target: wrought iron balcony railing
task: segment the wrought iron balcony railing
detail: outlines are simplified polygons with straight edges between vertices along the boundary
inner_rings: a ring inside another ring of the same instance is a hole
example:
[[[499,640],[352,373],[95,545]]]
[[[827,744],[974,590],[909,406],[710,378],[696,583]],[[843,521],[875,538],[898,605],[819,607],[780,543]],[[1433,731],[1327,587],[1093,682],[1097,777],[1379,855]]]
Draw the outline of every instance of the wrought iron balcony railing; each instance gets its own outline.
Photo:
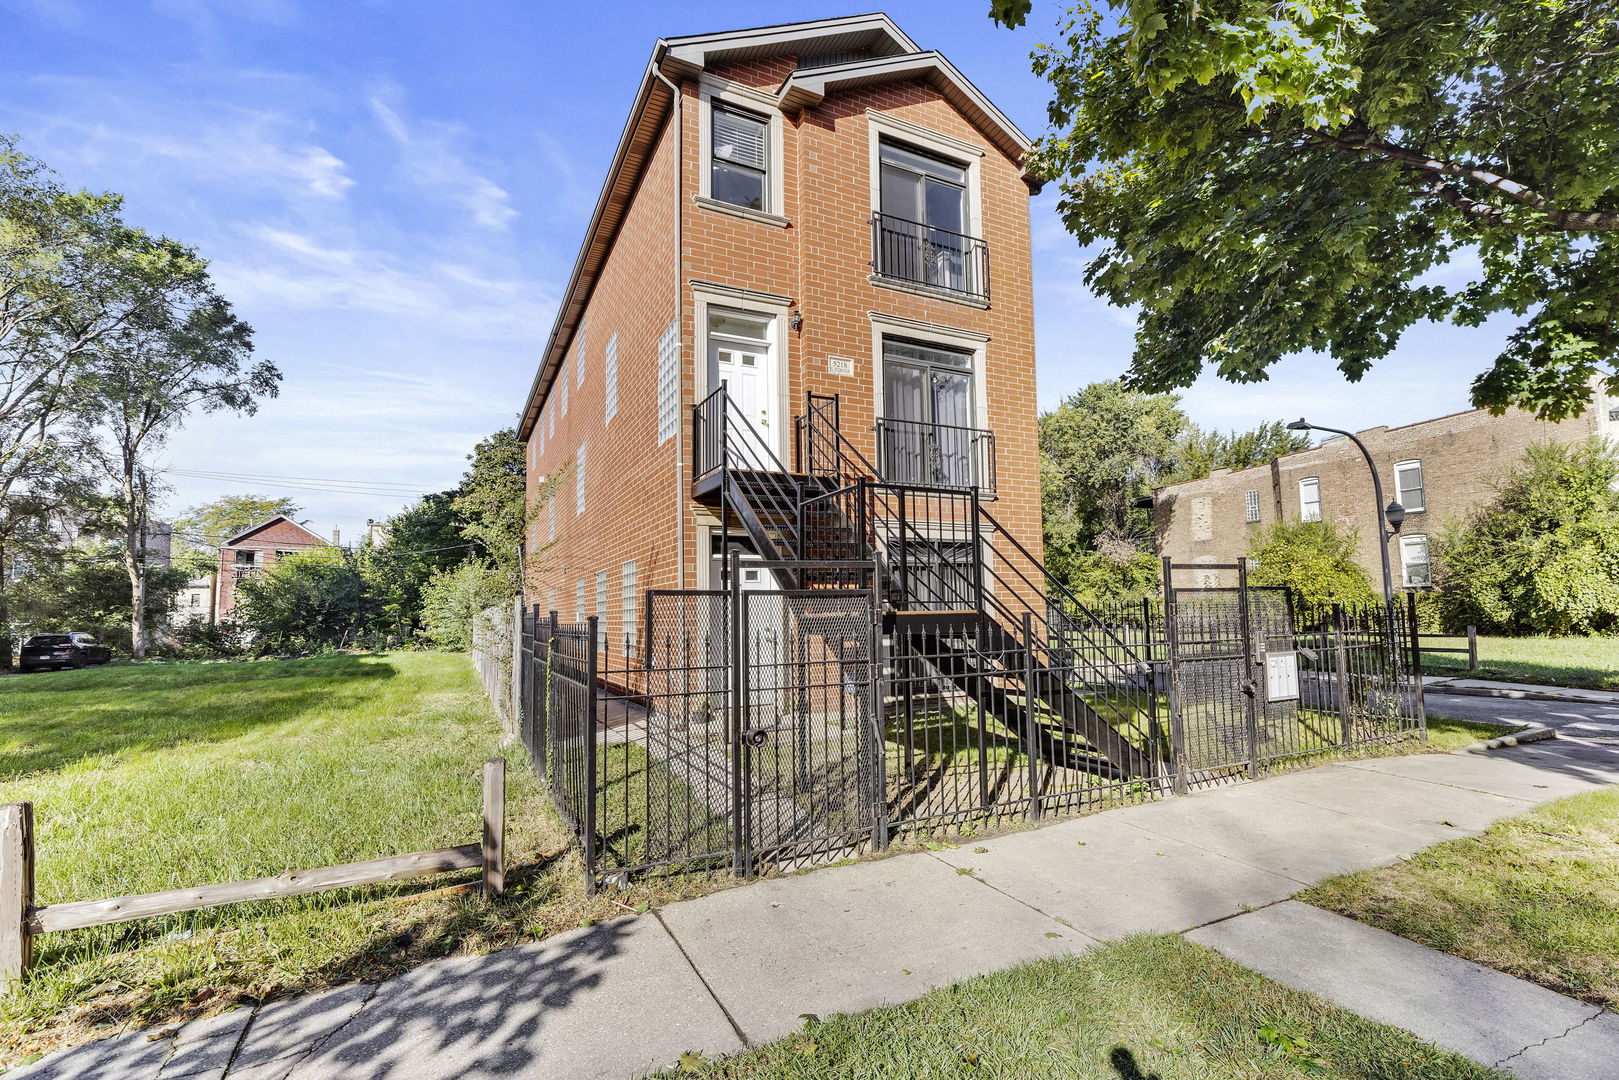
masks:
[[[987,245],[982,239],[877,212],[872,218],[873,242],[873,269],[878,276],[906,283],[926,286],[986,300],[989,296],[989,274]]]
[[[877,419],[876,429],[879,470],[883,479],[891,483],[958,489],[978,488],[984,494],[993,494],[996,486],[995,438],[992,432],[981,429],[889,418]]]

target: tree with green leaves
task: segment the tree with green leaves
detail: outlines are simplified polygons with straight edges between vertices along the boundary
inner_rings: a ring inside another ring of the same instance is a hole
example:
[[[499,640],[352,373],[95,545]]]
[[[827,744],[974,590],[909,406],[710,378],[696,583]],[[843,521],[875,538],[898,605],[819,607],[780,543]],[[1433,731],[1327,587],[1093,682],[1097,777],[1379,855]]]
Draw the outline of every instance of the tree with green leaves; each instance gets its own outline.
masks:
[[[1216,469],[1243,469],[1268,463],[1280,456],[1308,448],[1311,440],[1302,432],[1289,431],[1282,420],[1263,422],[1252,430],[1223,432],[1192,427],[1180,440],[1176,450],[1174,467],[1166,482],[1172,483],[1203,478]]]
[[[1356,529],[1339,527],[1328,521],[1279,521],[1254,532],[1248,554],[1254,564],[1248,576],[1252,585],[1284,586],[1305,603],[1315,606],[1339,603],[1354,607],[1379,603],[1370,576],[1356,559],[1359,539]]]
[[[1173,471],[1180,440],[1193,428],[1174,395],[1133,392],[1117,381],[1092,383],[1073,394],[1039,420],[1045,553],[1048,567],[1084,600],[1108,600],[1142,594],[1155,586],[1152,511],[1137,504]]]
[[[124,564],[132,592],[132,656],[144,658],[147,636],[144,619],[146,579],[155,559],[148,545],[152,506],[160,489],[151,460],[192,411],[253,413],[260,399],[277,394],[281,372],[267,360],[252,361],[251,328],[235,316],[229,303],[215,290],[204,261],[189,249],[169,241],[158,259],[165,268],[165,287],[152,293],[122,329],[99,342],[88,378],[93,384],[79,408],[87,454],[113,489],[109,504],[123,542]]]
[[[1473,402],[1498,412],[1515,404],[1552,420],[1587,408],[1593,377],[1619,392],[1619,158],[1619,9],[1605,0],[1325,0],[1307,5],[1260,0],[1093,0],[1072,8],[1058,41],[1037,48],[1033,68],[1052,84],[1051,131],[1039,144],[1033,167],[1061,184],[1060,214],[1079,243],[1100,245],[1084,276],[1111,303],[1140,310],[1128,385],[1155,392],[1189,385],[1206,367],[1235,382],[1257,382],[1284,355],[1323,353],[1353,382],[1397,346],[1405,329],[1424,319],[1473,326],[1499,314],[1516,320],[1505,347],[1472,385]],[[991,17],[1018,26],[1030,12],[1030,0],[991,0]],[[1478,263],[1462,283],[1449,284],[1435,272],[1455,259]]]
[[[132,595],[123,565],[122,544],[104,541],[85,541],[33,560],[15,586],[10,609],[15,631],[24,634],[48,632],[87,632],[95,635],[123,654],[132,653],[131,628],[136,622],[131,613]],[[148,572],[142,625],[160,622],[172,608],[175,595],[186,583],[186,574],[182,570],[154,567]]]
[[[1495,497],[1464,520],[1449,524],[1435,545],[1437,594],[1433,602],[1449,628],[1472,624],[1489,632],[1516,634],[1585,634],[1619,630],[1619,453],[1606,441],[1594,439],[1574,444],[1547,443],[1529,447],[1520,463],[1500,481]]]
[[[177,550],[175,561],[194,575],[211,573],[217,570],[218,546],[254,526],[279,515],[295,518],[303,509],[291,498],[247,493],[228,495],[190,508],[172,524]]]
[[[526,446],[509,427],[481,440],[467,458],[471,463],[449,506],[461,519],[459,530],[464,539],[476,545],[472,554],[486,558],[509,587],[507,595],[516,596],[520,588],[525,536],[534,511],[526,505]]]
[[[470,557],[474,544],[462,535],[466,520],[455,508],[458,491],[425,494],[416,502],[388,520],[384,540],[373,548],[363,548],[362,559],[368,579],[383,601],[384,616],[402,638],[420,627],[423,591],[437,575],[454,569]]]

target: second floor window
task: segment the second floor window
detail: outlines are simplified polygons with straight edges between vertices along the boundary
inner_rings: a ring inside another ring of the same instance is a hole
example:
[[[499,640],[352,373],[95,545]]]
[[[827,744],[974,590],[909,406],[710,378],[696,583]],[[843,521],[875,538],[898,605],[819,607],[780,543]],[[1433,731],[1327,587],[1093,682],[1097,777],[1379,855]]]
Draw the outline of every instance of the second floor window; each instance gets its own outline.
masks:
[[[1299,481],[1300,515],[1300,520],[1306,522],[1317,521],[1321,519],[1320,483],[1318,478],[1309,478]]]
[[[972,376],[973,354],[936,345],[892,339],[884,339],[882,365],[883,416],[879,420],[879,455],[885,478],[893,482],[960,487],[984,484],[974,475],[975,441]]]
[[[1245,522],[1250,523],[1258,523],[1260,519],[1260,494],[1258,490],[1250,490],[1245,493]]]
[[[1396,492],[1396,500],[1409,512],[1420,512],[1425,510],[1425,498],[1422,462],[1415,460],[1396,463],[1394,467]]]
[[[762,118],[740,110],[715,105],[711,110],[711,168],[710,185],[711,197],[717,201],[760,211],[767,211],[768,122]]]

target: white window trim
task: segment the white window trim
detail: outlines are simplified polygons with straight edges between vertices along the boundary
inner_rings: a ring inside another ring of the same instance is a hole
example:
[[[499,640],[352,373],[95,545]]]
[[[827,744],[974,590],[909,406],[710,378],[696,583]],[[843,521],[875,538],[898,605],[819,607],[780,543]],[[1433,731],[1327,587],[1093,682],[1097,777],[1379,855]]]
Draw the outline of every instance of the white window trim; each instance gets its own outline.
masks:
[[[773,97],[755,89],[705,73],[699,78],[698,95],[700,101],[698,193],[693,199],[699,206],[781,227],[789,226],[790,220],[781,213],[785,203],[783,136],[784,115]],[[764,210],[756,210],[716,200],[712,195],[712,108],[715,101],[761,117],[767,121],[767,158],[765,192],[766,206]]]
[[[985,151],[960,140],[885,114],[868,110],[870,209],[873,214],[881,211],[880,160],[880,142],[884,136],[897,143],[914,147],[924,152],[961,166],[965,172],[968,220],[963,231],[967,235],[981,238],[983,217],[981,192],[980,163]]]
[[[1306,477],[1298,480],[1299,507],[1300,521],[1318,521],[1323,519],[1320,482],[1319,477]],[[1311,518],[1305,516],[1308,503],[1304,496],[1306,485],[1313,485],[1315,490],[1315,517]]]
[[[973,331],[942,326],[877,312],[868,312],[872,324],[871,371],[874,417],[886,417],[882,380],[883,342],[885,337],[900,338],[940,345],[972,355],[973,396],[974,400],[974,427],[991,431],[986,373],[989,336]]]
[[[1423,505],[1413,507],[1404,503],[1403,499],[1400,500],[1405,510],[1410,513],[1420,513],[1426,511],[1426,474],[1420,459],[1411,459],[1398,462],[1393,465],[1395,493],[1395,497],[1399,499],[1402,487],[1400,477],[1402,469],[1415,467],[1422,476]]]
[[[1432,553],[1428,537],[1423,534],[1404,535],[1400,539],[1401,581],[1405,588],[1420,588],[1432,586]],[[1428,580],[1417,584],[1410,580],[1408,553],[1414,541],[1421,541],[1424,554],[1424,562],[1427,568]]]
[[[692,282],[692,293],[696,339],[694,357],[695,400],[701,402],[712,389],[707,385],[709,344],[708,339],[709,308],[718,308],[765,316],[772,319],[770,341],[773,384],[777,401],[777,422],[773,449],[783,461],[788,461],[791,409],[788,374],[790,367],[788,353],[788,318],[791,301],[736,289],[722,289]]]

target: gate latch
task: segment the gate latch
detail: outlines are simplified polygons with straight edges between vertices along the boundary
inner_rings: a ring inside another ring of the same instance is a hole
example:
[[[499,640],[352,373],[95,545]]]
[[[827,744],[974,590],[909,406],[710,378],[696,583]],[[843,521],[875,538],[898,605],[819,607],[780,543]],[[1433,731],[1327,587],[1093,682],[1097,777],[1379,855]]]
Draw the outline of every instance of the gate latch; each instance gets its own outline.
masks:
[[[756,747],[764,745],[769,737],[769,729],[761,728],[746,729],[742,734],[742,738],[746,745]]]
[[[1256,697],[1257,693],[1258,685],[1256,681],[1250,679],[1245,681],[1240,684],[1240,689],[1242,693],[1251,698]]]

